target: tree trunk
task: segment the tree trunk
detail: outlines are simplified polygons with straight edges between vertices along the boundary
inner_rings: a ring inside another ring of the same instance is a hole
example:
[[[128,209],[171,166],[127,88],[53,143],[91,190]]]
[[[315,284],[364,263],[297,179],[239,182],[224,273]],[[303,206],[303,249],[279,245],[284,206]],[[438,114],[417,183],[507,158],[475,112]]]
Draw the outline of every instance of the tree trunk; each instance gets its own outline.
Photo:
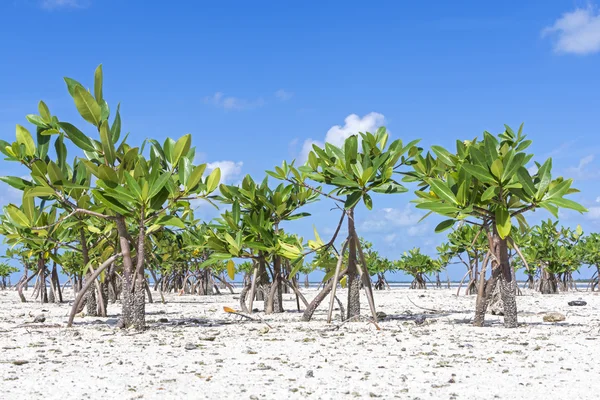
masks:
[[[546,265],[542,265],[541,269],[540,286],[540,292],[543,294],[555,294],[559,293],[558,286],[555,275],[547,271]]]
[[[88,291],[85,296],[86,314],[90,316],[98,316],[98,305],[96,300],[95,287],[90,284]],[[80,232],[80,240],[82,248],[83,264],[86,268],[90,260],[89,259],[89,252],[85,235],[83,229]],[[85,285],[90,278],[91,274],[89,267],[85,273],[85,279],[83,283]]]
[[[347,309],[347,319],[359,316],[360,314],[360,288],[361,282],[356,263],[357,263],[357,252],[355,240],[350,239],[349,248],[347,275],[348,300]],[[347,211],[348,213],[348,237],[352,238],[356,236],[354,218],[354,209],[351,209]]]
[[[515,328],[518,324],[517,316],[516,293],[516,282],[513,278],[512,267],[510,266],[507,242],[507,239],[501,239],[494,224],[494,229],[492,235],[492,248],[498,262],[501,273],[500,284],[500,290],[504,308],[504,324],[506,328]]]
[[[303,314],[302,321],[310,321],[314,312],[331,291],[333,287],[333,279],[331,279],[323,288],[311,302],[308,306]],[[347,274],[347,269],[340,272],[340,276]]]
[[[46,283],[45,279],[46,277],[46,270],[45,261],[42,254],[38,259],[39,282],[40,297],[41,303],[48,303],[48,297]]]
[[[144,256],[144,239],[143,218],[141,218],[141,228],[139,233],[137,251],[137,264],[135,270],[131,255],[131,251],[129,239],[129,235],[123,216],[118,215],[116,219],[120,245],[123,256],[123,274],[122,297],[122,312],[120,324],[121,328],[127,328],[132,327],[139,331],[145,329],[145,301],[143,268]]]
[[[495,288],[500,271],[496,263],[492,262],[490,278],[486,280],[485,277],[486,269],[490,259],[491,250],[486,256],[486,257],[482,266],[480,277],[476,303],[475,317],[473,323],[474,326],[482,327],[484,325],[486,310],[487,312],[488,301]]]

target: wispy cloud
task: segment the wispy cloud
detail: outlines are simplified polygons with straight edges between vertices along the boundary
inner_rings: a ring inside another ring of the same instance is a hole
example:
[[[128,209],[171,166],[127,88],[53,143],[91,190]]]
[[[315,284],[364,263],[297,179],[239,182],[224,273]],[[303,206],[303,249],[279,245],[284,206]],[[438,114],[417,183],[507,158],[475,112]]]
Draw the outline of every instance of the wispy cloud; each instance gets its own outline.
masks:
[[[290,100],[293,96],[294,94],[291,92],[285,91],[284,89],[280,89],[276,91],[274,95],[280,101],[285,101]]]
[[[368,218],[361,223],[359,229],[361,232],[384,233],[397,234],[398,228],[408,228],[406,233],[410,236],[419,236],[423,234],[427,231],[428,227],[426,223],[420,224],[418,223],[423,215],[408,203],[404,208],[383,208],[370,213]],[[392,236],[388,235],[388,240],[393,240]]]
[[[219,161],[207,163],[207,173],[209,173],[215,169],[220,167],[221,175],[221,183],[226,184],[231,184],[235,181],[241,176],[242,170],[243,162],[237,162],[226,160],[222,160],[224,161]]]
[[[588,219],[595,220],[600,220],[600,207],[594,206],[596,207],[590,207],[589,206],[588,211],[585,215]]]
[[[585,180],[594,179],[600,177],[600,171],[596,168],[588,168],[588,165],[591,164],[595,157],[592,153],[580,159],[577,167],[570,167],[566,170],[576,179],[581,180]]]
[[[360,132],[375,132],[377,129],[385,124],[385,119],[384,115],[376,112],[372,112],[362,117],[362,118],[355,114],[351,114],[346,117],[344,121],[344,125],[335,125],[328,130],[325,137],[325,142],[338,146],[342,145],[347,138]],[[297,159],[299,165],[304,163],[308,159],[308,155],[312,149],[313,144],[320,146],[325,145],[321,141],[310,138],[305,140],[300,153]]]
[[[263,99],[259,97],[259,98],[252,100],[245,99],[231,96],[227,96],[221,92],[216,92],[214,95],[205,97],[204,102],[227,110],[245,110],[258,108],[263,106],[265,103]]]
[[[41,7],[48,10],[61,9],[72,8],[70,9],[79,8],[86,8],[91,4],[91,0],[41,0]]]
[[[542,32],[542,37],[552,36],[555,40],[554,47],[555,52],[564,54],[569,53],[582,55],[594,53],[600,51],[600,13],[591,6],[585,8],[578,8],[571,12],[564,13],[560,18],[555,21],[553,25],[545,28]]]

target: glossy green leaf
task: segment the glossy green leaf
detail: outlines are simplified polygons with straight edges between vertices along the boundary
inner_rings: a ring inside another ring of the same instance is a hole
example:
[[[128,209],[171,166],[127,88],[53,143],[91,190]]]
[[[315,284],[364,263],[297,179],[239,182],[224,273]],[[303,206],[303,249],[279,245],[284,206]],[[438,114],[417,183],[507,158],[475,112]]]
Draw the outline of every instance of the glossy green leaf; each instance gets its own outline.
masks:
[[[163,172],[154,182],[151,182],[148,197],[149,198],[151,199],[158,194],[165,185],[170,178],[171,177],[171,173],[167,172]]]
[[[496,183],[493,177],[489,171],[478,165],[464,163],[461,168],[466,170],[467,174],[468,173],[476,179],[483,183],[490,184],[494,184]]]
[[[59,125],[64,131],[71,141],[78,147],[83,150],[88,151],[94,152],[95,148],[92,142],[87,135],[86,135],[73,125],[69,123],[64,122],[60,122]]]
[[[190,174],[186,184],[186,188],[190,189],[194,188],[201,180],[204,172],[206,168],[206,164],[202,164],[195,167]]]
[[[363,201],[365,205],[368,210],[372,210],[373,205],[372,203],[372,199],[369,195],[368,193],[364,193],[362,197],[363,197]]]
[[[456,220],[454,219],[448,219],[441,222],[436,226],[435,231],[437,233],[439,233],[451,228],[455,224]]]
[[[178,139],[173,147],[171,159],[170,161],[172,165],[177,165],[181,156],[187,154],[191,146],[191,134],[187,134]]]
[[[25,148],[25,154],[31,157],[35,155],[36,151],[36,146],[32,136],[26,128],[20,125],[16,125],[16,139],[17,143],[22,144]]]
[[[218,186],[220,181],[221,175],[221,173],[220,168],[215,168],[209,175],[207,178],[206,183],[207,188],[206,191],[208,193],[212,193]]]
[[[428,181],[433,192],[441,199],[453,204],[458,204],[458,201],[455,195],[445,182],[444,182],[439,179],[432,179]]]
[[[15,188],[19,190],[24,190],[24,189],[32,186],[32,183],[29,181],[19,177],[7,176],[1,176],[0,180]]]
[[[362,196],[362,191],[355,191],[348,195],[344,206],[347,209],[351,209],[355,207],[356,205],[360,200]]]
[[[511,220],[510,215],[507,209],[503,207],[497,207],[495,214],[495,218],[496,228],[500,237],[504,239],[509,236],[511,229]]]
[[[102,103],[103,99],[103,77],[102,64],[101,64],[96,68],[94,76],[94,92],[95,100],[100,104]]]
[[[440,146],[434,145],[435,146],[431,146],[431,149],[443,163],[447,165],[452,167],[455,166],[455,161],[454,163],[453,156],[446,149]]]
[[[82,117],[87,121],[93,124],[98,127],[102,121],[101,119],[102,111],[100,106],[89,92],[82,87],[77,87],[75,88],[73,97],[75,102],[76,107]]]

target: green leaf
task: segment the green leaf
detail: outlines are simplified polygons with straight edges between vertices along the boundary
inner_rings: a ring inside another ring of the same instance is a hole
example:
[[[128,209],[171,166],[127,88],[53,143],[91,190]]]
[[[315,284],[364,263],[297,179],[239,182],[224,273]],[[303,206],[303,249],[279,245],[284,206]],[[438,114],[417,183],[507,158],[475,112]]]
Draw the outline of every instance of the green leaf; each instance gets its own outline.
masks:
[[[346,164],[348,166],[356,162],[358,149],[358,139],[356,135],[352,135],[346,139],[344,145],[344,152]]]
[[[25,117],[29,122],[37,126],[45,129],[49,127],[47,123],[43,120],[43,118],[37,115],[33,114],[29,114]]]
[[[551,181],[551,176],[552,160],[550,157],[540,168],[537,174],[540,180],[537,189],[535,197],[537,200],[541,200],[547,189]]]
[[[120,108],[120,104],[118,104],[117,107],[115,117],[112,125],[110,131],[111,131],[112,143],[117,143],[120,137],[121,131],[121,125]]]
[[[555,197],[547,200],[549,202],[559,207],[570,209],[577,211],[581,213],[587,212],[588,210],[580,204],[574,201],[568,199]]]
[[[6,214],[15,225],[22,227],[27,228],[31,226],[31,222],[22,211],[12,204],[4,208]]]
[[[206,168],[206,164],[202,164],[195,167],[190,174],[186,184],[187,189],[193,189],[199,182],[200,184],[201,179]]]
[[[398,193],[404,193],[408,191],[409,190],[405,187],[397,183],[398,182],[387,182],[377,186],[372,189],[374,192],[379,193],[387,194]]]
[[[59,125],[61,127],[72,142],[81,149],[86,151],[95,152],[96,150],[91,139],[70,123],[60,122]]]
[[[46,104],[42,101],[41,100],[38,104],[38,109],[39,113],[42,118],[46,123],[50,123],[52,119],[49,109]]]
[[[98,127],[101,124],[102,120],[101,118],[102,112],[101,108],[92,95],[82,87],[79,86],[75,88],[73,97],[75,102],[76,107],[82,117],[87,121],[93,124]]]
[[[443,163],[447,165],[452,167],[455,166],[455,161],[454,163],[453,157],[446,149],[440,146],[434,145],[435,146],[431,146],[431,149]]]
[[[173,148],[171,155],[171,159],[170,161],[172,165],[177,165],[179,161],[180,157],[188,152],[191,146],[191,134],[186,134],[177,140]]]
[[[171,226],[183,229],[185,229],[185,225],[183,221],[178,217],[174,215],[166,215],[158,218],[155,222],[155,224],[157,224],[161,226]]]
[[[100,165],[98,168],[98,177],[106,183],[112,188],[116,187],[120,183],[118,175],[114,169],[105,165]],[[124,173],[128,176],[130,174]]]
[[[531,197],[535,196],[535,186],[533,181],[528,171],[525,167],[520,167],[517,171],[518,180],[521,184],[525,193]]]
[[[471,175],[476,179],[483,183],[492,184],[496,184],[496,183],[492,175],[484,168],[478,165],[464,163],[461,168]]]
[[[80,87],[81,88],[83,89],[85,87],[78,82],[77,81],[70,78],[65,77],[64,79],[67,85],[68,90],[71,96],[74,97],[75,95],[76,88]]]
[[[57,166],[57,164],[52,161],[50,161],[47,166],[47,172],[50,182],[55,185],[63,185],[65,182],[65,178],[63,174],[61,169]]]
[[[123,174],[125,178],[128,187],[134,194],[139,200],[144,200],[142,196],[142,191],[140,186],[136,180],[136,179],[132,177],[129,173],[125,171]]]
[[[220,168],[215,168],[209,175],[207,178],[206,183],[207,188],[206,191],[208,193],[212,193],[218,186],[220,181],[221,175],[221,173]]]
[[[161,174],[155,181],[150,184],[150,188],[148,196],[151,199],[160,192],[170,178],[172,173],[168,172],[164,172],[166,173]]]
[[[234,280],[235,278],[235,265],[233,261],[233,260],[230,259],[227,263],[227,272],[230,279],[230,280]]]
[[[368,210],[372,210],[372,198],[367,194],[369,193],[364,193],[362,197],[363,197],[363,201],[365,205]]]
[[[571,184],[572,184],[572,179],[567,179],[555,185],[549,189],[545,197],[546,198],[562,197],[563,196],[567,194]]]
[[[491,165],[490,169],[493,175],[499,180],[501,180],[503,173],[504,167],[503,169],[503,164],[502,160],[498,159],[495,159]]]
[[[115,152],[114,144],[112,141],[112,136],[109,131],[108,125],[108,121],[104,120],[101,125],[100,130],[100,135],[104,156],[109,165],[114,165],[115,159],[116,159]]]
[[[48,197],[52,196],[56,193],[55,192],[52,188],[44,186],[36,186],[26,190],[25,195],[27,197]]]
[[[482,201],[485,202],[495,197],[496,196],[496,192],[498,189],[498,188],[494,186],[491,186],[487,188],[482,195],[481,198]]]
[[[428,181],[433,192],[441,199],[456,205],[458,201],[456,197],[450,188],[444,182],[439,179],[432,179]]]
[[[290,221],[306,217],[311,215],[310,213],[304,212],[300,212],[289,216],[285,218],[286,221]]]
[[[27,129],[22,126],[17,124],[16,127],[16,139],[17,143],[24,145],[25,149],[26,155],[30,157],[34,156],[36,151],[36,146],[32,136]]]
[[[94,92],[95,100],[100,104],[102,103],[103,99],[103,77],[102,64],[101,64],[96,68],[94,76]]]
[[[178,168],[178,175],[180,184],[186,187],[191,171],[192,166],[190,161],[188,158],[184,157],[185,158],[180,158]]]
[[[345,207],[346,209],[350,209],[354,208],[361,198],[362,196],[362,191],[355,191],[348,195],[346,200],[345,203]]]
[[[509,236],[511,229],[511,220],[510,215],[507,209],[503,207],[497,207],[495,214],[495,218],[496,228],[500,237],[504,239]]]
[[[415,208],[429,210],[436,213],[443,215],[452,215],[460,211],[458,208],[448,204],[443,203],[440,201],[430,201],[428,202],[418,203]]]
[[[437,233],[443,232],[444,231],[450,228],[455,224],[456,220],[454,219],[448,219],[441,222],[436,226],[435,231]]]
[[[123,215],[128,215],[130,212],[129,208],[123,204],[118,200],[111,196],[102,194],[103,193],[97,190],[93,190],[94,197],[96,197],[104,206],[113,211]]]
[[[0,179],[2,181],[19,190],[23,190],[28,187],[29,187],[33,186],[31,182],[26,180],[19,177],[6,176],[2,176]]]

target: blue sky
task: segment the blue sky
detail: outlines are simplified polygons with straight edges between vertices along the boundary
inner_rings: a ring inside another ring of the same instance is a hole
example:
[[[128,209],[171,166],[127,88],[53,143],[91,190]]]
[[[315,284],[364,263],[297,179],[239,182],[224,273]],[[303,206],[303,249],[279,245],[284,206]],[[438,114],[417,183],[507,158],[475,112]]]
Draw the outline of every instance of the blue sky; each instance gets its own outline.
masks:
[[[596,4],[581,1],[427,2],[318,2],[234,1],[204,2],[185,0],[170,3],[135,0],[6,0],[0,2],[0,55],[0,137],[13,140],[15,123],[25,124],[25,114],[36,112],[37,102],[42,98],[59,118],[82,125],[61,78],[68,75],[91,87],[94,68],[102,62],[105,70],[105,94],[113,108],[120,101],[124,128],[134,143],[149,137],[160,139],[191,133],[201,161],[223,168],[227,183],[237,183],[246,173],[261,179],[266,169],[301,156],[306,141],[336,141],[359,130],[372,130],[383,123],[396,139],[422,138],[422,144],[452,146],[456,139],[471,139],[485,130],[498,133],[505,123],[516,127],[523,121],[538,160],[553,156],[555,174],[574,178],[582,193],[573,197],[591,210],[585,217],[566,211],[560,220],[566,225],[581,224],[586,232],[598,231],[600,220],[599,127],[600,14]],[[444,236],[433,234],[435,218],[416,224],[422,214],[408,204],[413,195],[376,196],[372,213],[359,209],[358,230],[384,255],[395,259],[404,251],[418,245],[431,254]],[[309,207],[314,216],[289,226],[294,231],[311,238],[313,223],[324,237],[331,233],[338,218],[327,201]],[[0,205],[17,200],[17,195],[4,187],[0,194]],[[17,175],[23,173],[7,163],[0,163],[0,175]],[[462,277],[464,266],[450,268],[452,278]],[[198,210],[205,219],[216,215],[208,206]],[[541,211],[531,216],[533,223],[550,215]]]

